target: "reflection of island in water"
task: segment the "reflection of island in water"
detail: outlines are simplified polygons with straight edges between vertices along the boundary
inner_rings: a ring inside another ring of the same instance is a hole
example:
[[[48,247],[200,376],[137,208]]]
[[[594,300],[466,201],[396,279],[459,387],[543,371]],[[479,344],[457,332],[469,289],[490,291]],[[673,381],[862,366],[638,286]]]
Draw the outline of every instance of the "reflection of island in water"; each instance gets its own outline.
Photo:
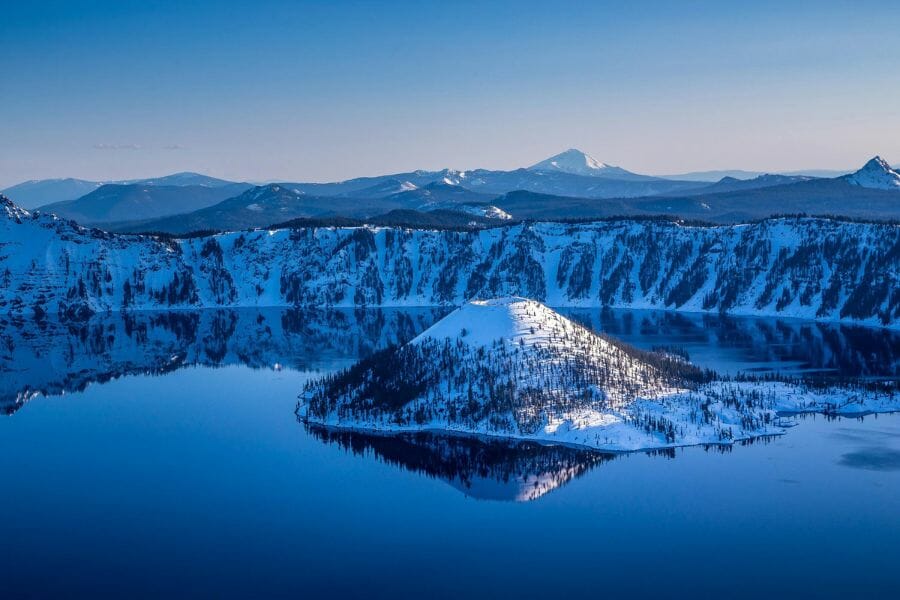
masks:
[[[468,496],[479,499],[507,501],[528,501],[536,499],[571,481],[598,465],[613,459],[619,455],[580,448],[542,444],[530,441],[517,442],[498,438],[443,435],[427,432],[379,435],[307,425],[307,430],[315,437],[326,443],[335,444],[357,456],[374,457],[388,464],[445,481]]]
[[[307,432],[322,442],[335,445],[354,456],[382,461],[386,464],[444,481],[469,497],[481,500],[524,502],[535,500],[569,483],[599,466],[618,458],[626,459],[632,453],[673,460],[685,448],[664,448],[652,450],[618,453],[603,452],[587,448],[486,436],[455,435],[429,431],[382,434],[326,427],[300,421]],[[770,443],[778,436],[759,436],[727,445],[713,444],[699,446],[708,452],[731,453],[735,447]]]
[[[0,318],[0,414],[15,412],[27,399],[40,394],[51,396],[83,390],[87,385],[133,374],[162,374],[189,366],[243,365],[263,369],[331,369],[366,356],[378,349],[409,340],[449,312],[451,308],[398,309],[234,309],[97,315],[85,321],[62,321],[49,315],[42,319]],[[854,377],[900,377],[900,333],[887,330],[816,322],[643,311],[587,309],[568,309],[560,312],[641,348],[668,346],[686,349],[695,363],[724,372],[782,370],[794,373],[824,372]]]

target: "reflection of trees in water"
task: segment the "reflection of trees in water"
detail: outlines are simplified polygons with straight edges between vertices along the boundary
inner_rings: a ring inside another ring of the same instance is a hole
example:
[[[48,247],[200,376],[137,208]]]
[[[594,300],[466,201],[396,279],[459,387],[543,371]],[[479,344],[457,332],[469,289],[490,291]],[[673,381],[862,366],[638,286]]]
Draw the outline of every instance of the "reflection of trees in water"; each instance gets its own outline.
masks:
[[[768,318],[731,317],[726,315],[604,309],[563,309],[563,313],[590,327],[642,347],[657,345],[680,346],[688,349],[692,346],[708,346],[734,351],[734,356],[741,361],[752,370],[766,371],[774,368],[776,363],[793,370],[831,372],[846,377],[900,377],[900,332],[844,324]]]
[[[744,447],[756,445],[766,445],[778,439],[780,435],[763,435],[740,440],[736,440],[728,444],[704,444],[700,446],[706,451],[721,454],[730,454],[738,447]],[[669,448],[651,452],[659,454],[668,453],[669,458],[675,458],[675,448]]]
[[[612,459],[619,455],[557,445],[551,446],[528,441],[516,442],[497,438],[444,435],[428,432],[379,435],[307,425],[307,430],[319,440],[336,445],[357,456],[374,457],[388,464],[445,481],[467,495],[475,498],[510,501],[526,501],[533,500],[565,484],[596,466]]]

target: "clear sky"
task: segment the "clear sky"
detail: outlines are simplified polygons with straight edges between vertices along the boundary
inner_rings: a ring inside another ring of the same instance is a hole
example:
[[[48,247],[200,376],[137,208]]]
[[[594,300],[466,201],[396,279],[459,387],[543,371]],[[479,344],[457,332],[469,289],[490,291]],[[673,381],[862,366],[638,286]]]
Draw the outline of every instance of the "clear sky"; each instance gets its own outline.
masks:
[[[0,23],[0,187],[31,178],[72,176],[93,179],[130,178],[191,169],[233,179],[330,180],[420,168],[510,168],[527,165],[569,147],[579,147],[603,161],[639,172],[659,174],[722,168],[769,170],[856,167],[876,153],[900,163],[900,3],[896,2],[459,2],[275,2],[183,1],[3,2]]]

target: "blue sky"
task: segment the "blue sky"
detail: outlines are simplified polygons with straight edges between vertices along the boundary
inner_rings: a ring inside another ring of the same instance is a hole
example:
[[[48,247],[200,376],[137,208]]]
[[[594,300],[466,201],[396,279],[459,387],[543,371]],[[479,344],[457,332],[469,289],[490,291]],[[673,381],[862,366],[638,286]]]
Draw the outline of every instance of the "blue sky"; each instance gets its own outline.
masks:
[[[634,2],[506,2],[249,2],[4,2],[0,29],[0,128],[0,186],[31,178],[70,176],[98,179],[137,177],[190,169],[235,179],[329,180],[418,168],[510,168],[529,164],[569,147],[579,147],[601,160],[640,172],[659,174],[721,168],[775,170],[854,167],[878,152],[894,164],[900,160],[900,4],[881,2]]]

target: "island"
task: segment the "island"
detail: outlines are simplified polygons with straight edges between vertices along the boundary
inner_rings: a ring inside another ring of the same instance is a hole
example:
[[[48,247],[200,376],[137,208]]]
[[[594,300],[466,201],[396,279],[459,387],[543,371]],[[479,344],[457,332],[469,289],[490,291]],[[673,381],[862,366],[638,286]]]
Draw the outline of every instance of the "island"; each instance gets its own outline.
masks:
[[[895,382],[818,382],[780,378],[724,377],[694,365],[675,353],[644,351],[580,325],[539,302],[516,296],[468,302],[404,345],[382,349],[348,368],[309,382],[300,395],[296,411],[299,418],[312,426],[387,434],[422,431],[540,441],[610,451],[634,451],[702,444],[728,444],[757,437],[781,434],[794,424],[789,415],[813,412],[848,415],[900,410],[900,390]]]

